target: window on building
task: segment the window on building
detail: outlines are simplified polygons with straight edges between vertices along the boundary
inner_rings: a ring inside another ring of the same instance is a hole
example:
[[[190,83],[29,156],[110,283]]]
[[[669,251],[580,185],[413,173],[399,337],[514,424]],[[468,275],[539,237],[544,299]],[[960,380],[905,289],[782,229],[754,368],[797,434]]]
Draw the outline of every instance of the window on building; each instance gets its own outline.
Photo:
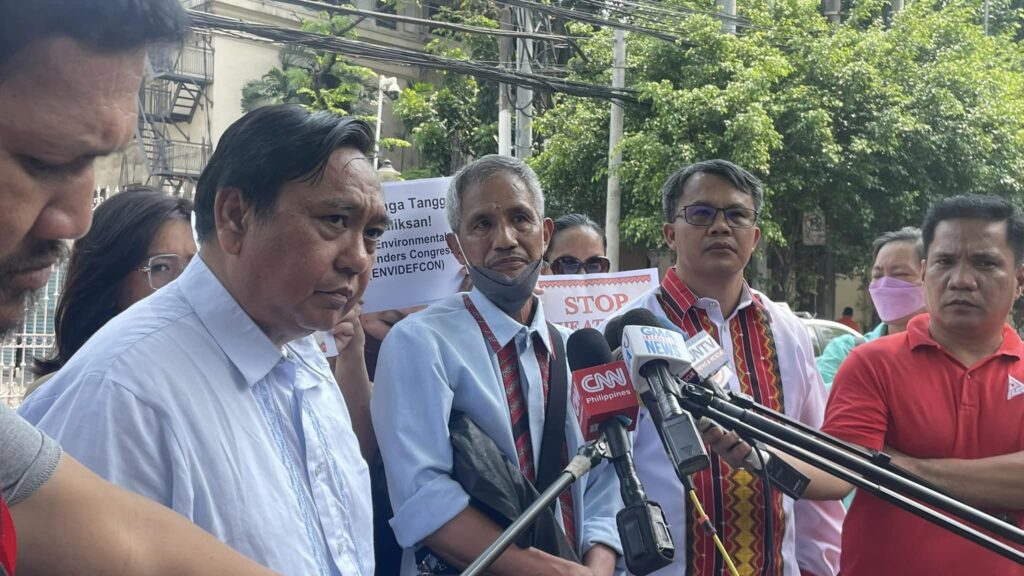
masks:
[[[396,0],[376,0],[376,11],[388,14],[397,14],[396,7]],[[377,18],[375,21],[377,27],[394,30],[397,29],[397,21],[390,19]]]

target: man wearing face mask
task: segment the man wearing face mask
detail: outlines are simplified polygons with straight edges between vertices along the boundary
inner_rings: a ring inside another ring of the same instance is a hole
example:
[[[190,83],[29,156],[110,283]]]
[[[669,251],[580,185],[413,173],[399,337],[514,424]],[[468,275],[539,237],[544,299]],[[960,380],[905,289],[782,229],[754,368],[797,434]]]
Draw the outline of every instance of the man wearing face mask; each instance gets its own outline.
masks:
[[[882,322],[872,330],[864,335],[863,342],[850,335],[842,336],[832,340],[816,360],[821,375],[827,389],[831,389],[832,382],[843,361],[858,344],[884,336],[903,332],[911,318],[925,311],[923,287],[921,283],[921,263],[924,257],[920,230],[913,227],[905,227],[899,230],[885,233],[874,240],[872,247],[874,258],[871,283],[869,289],[873,304]]]
[[[394,516],[390,522],[403,549],[402,575],[416,574],[416,553],[425,547],[447,564],[461,570],[476,558],[501,534],[499,526],[470,503],[470,497],[452,472],[454,455],[449,427],[454,411],[465,415],[490,438],[507,460],[532,482],[541,473],[540,456],[550,449],[543,445],[560,436],[562,463],[584,442],[571,411],[560,417],[562,432],[555,420],[546,428],[549,402],[557,390],[556,363],[565,364],[564,343],[568,332],[547,325],[542,305],[533,293],[554,224],[544,216],[543,195],[535,173],[522,160],[494,155],[483,157],[460,170],[452,180],[447,199],[448,220],[453,233],[447,235],[448,246],[468,271],[474,289],[448,298],[404,319],[393,327],[384,340],[379,357],[371,411],[386,472]],[[602,463],[564,492],[557,502],[555,516],[582,565],[536,549],[512,546],[497,559],[489,574],[612,575],[620,548],[614,517],[621,505],[614,470]]]

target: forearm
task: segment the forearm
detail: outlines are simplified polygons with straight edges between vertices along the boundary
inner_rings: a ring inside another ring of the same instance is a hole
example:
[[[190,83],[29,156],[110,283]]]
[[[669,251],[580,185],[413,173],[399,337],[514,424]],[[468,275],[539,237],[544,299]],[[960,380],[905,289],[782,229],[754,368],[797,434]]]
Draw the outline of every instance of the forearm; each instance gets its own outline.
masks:
[[[616,567],[617,555],[615,551],[605,545],[597,544],[585,552],[583,560],[584,565],[590,569],[594,576],[613,576]]]
[[[378,449],[377,442],[372,423],[370,408],[370,402],[373,386],[369,378],[362,347],[354,350],[345,350],[336,358],[333,366],[335,378],[346,402],[354,431],[360,444],[361,453],[367,462],[371,462]]]
[[[501,534],[499,527],[474,508],[468,507],[424,540],[426,545],[448,563],[461,571],[483,553]],[[488,574],[496,576],[526,576],[565,573],[557,565],[571,563],[533,548],[523,549],[512,543],[498,558],[488,570]]]
[[[771,449],[772,457],[780,457],[793,466],[801,473],[809,478],[810,482],[802,496],[803,499],[823,501],[828,500],[840,500],[848,496],[853,489],[853,485],[793,456]]]
[[[242,574],[261,576],[274,573],[225,546],[178,514],[151,501],[105,482],[65,454],[52,478],[30,497],[12,508],[19,544],[18,575],[52,574],[163,575]]]
[[[1024,476],[1024,451],[992,457],[977,459],[918,459],[899,454],[893,454],[892,463],[936,485],[956,498],[974,507],[1019,510],[1024,509],[1024,484],[1021,480]]]

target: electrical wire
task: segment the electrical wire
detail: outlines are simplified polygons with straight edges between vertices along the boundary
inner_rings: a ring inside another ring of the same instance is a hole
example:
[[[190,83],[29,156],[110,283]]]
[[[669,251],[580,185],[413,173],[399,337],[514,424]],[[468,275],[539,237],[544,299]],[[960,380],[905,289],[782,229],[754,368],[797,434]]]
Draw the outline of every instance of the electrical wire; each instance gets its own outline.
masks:
[[[586,12],[541,3],[530,0],[496,0],[498,3],[521,8],[528,8],[535,11],[561,17],[565,19],[610,28],[633,32],[689,47],[696,46],[693,42],[676,34],[671,34],[664,31],[642,26],[601,18]]]
[[[771,507],[771,492],[772,488],[764,457],[760,449],[752,442],[751,447],[758,461],[761,475],[763,499],[765,514],[765,533],[767,538],[771,539],[774,534],[774,520],[773,511]],[[768,541],[764,547],[769,550],[774,549],[774,543]],[[773,558],[769,553],[766,558]]]
[[[703,528],[705,532],[711,535],[715,545],[724,560],[729,571],[732,576],[739,576],[739,573],[733,561],[729,555],[709,518],[703,508],[691,482],[687,481],[685,487],[698,515],[697,523]]]
[[[565,41],[571,45],[574,38],[569,36],[538,33],[507,31],[496,28],[489,28],[440,20],[433,20],[370,10],[366,10],[311,0],[272,0],[277,3],[292,5],[339,14],[359,16],[363,18],[371,18],[406,23],[435,28],[441,28],[470,33],[478,33],[496,36],[508,36],[518,38],[527,38],[544,41]],[[577,37],[581,39],[586,37]]]
[[[638,102],[636,91],[628,88],[611,88],[606,86],[531,73],[515,72],[469,60],[460,60],[408,49],[366,43],[361,41],[281,27],[243,21],[189,9],[193,28],[242,33],[282,44],[300,46],[316,50],[349,56],[365,60],[402,64],[422,68],[448,71],[467,75],[486,80],[590,98],[609,100],[615,99],[634,103]]]

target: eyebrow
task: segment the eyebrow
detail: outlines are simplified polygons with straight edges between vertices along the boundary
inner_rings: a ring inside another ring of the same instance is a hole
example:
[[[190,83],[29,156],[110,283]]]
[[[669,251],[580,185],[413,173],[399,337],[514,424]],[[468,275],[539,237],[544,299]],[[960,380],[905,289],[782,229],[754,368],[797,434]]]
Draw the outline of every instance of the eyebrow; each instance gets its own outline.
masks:
[[[683,206],[682,207],[697,205],[698,206],[713,208],[720,208],[709,201],[705,201],[695,201],[690,204]],[[725,209],[742,208],[747,209],[754,210],[754,208],[747,206],[740,202],[735,202],[721,208]]]

